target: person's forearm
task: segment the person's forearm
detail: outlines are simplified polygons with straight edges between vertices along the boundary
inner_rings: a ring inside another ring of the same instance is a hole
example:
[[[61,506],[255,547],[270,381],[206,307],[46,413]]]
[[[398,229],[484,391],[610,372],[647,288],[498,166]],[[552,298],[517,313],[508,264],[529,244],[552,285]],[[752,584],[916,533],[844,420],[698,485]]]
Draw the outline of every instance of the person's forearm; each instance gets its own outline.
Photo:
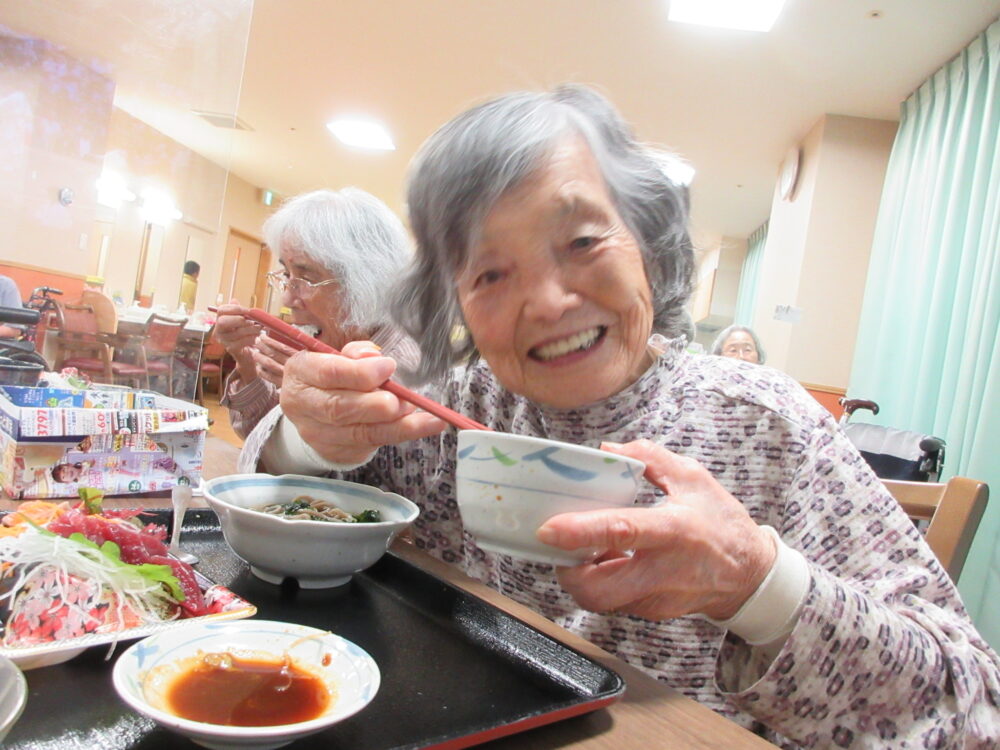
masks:
[[[263,466],[271,473],[295,473],[311,475],[322,475],[334,471],[347,471],[363,465],[374,455],[375,451],[364,461],[358,463],[344,464],[329,461],[318,454],[299,434],[293,423],[286,417],[281,417],[266,443],[261,447],[260,460]]]
[[[0,325],[0,337],[5,338],[16,338],[20,336],[21,332],[19,329],[10,326],[4,325]]]

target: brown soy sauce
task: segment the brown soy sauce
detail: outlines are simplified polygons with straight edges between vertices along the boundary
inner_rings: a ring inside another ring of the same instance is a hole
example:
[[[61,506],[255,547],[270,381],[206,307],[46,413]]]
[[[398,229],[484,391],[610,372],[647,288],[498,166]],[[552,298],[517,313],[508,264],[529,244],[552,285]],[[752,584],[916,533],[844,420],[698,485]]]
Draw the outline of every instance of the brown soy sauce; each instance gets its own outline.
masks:
[[[264,659],[246,658],[227,654],[205,654],[172,681],[165,695],[168,710],[178,717],[211,724],[235,726],[270,726],[297,723],[320,717],[333,699],[323,679],[295,665],[289,658]]]

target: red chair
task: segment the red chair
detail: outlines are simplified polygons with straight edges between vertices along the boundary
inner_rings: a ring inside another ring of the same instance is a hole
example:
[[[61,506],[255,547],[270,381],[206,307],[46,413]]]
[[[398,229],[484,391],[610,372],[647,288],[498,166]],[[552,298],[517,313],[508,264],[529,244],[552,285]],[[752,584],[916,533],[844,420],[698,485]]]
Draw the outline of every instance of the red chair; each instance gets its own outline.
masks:
[[[168,396],[174,396],[174,364],[178,341],[186,323],[187,318],[169,318],[153,313],[148,320],[140,351],[147,378],[165,376],[167,380],[166,392]]]
[[[90,376],[92,380],[113,384],[130,383],[137,387],[141,387],[146,377],[144,368],[131,363],[116,361],[112,358],[114,339],[99,330],[97,317],[91,305],[60,304],[57,309],[56,358],[55,368],[72,367]]]
[[[178,362],[190,370],[197,370],[196,393],[196,400],[200,405],[204,405],[204,381],[216,379],[216,392],[221,395],[225,375],[224,364],[227,353],[222,344],[212,335],[214,331],[214,326],[204,336],[200,348],[196,347],[189,351],[187,356],[178,357]]]

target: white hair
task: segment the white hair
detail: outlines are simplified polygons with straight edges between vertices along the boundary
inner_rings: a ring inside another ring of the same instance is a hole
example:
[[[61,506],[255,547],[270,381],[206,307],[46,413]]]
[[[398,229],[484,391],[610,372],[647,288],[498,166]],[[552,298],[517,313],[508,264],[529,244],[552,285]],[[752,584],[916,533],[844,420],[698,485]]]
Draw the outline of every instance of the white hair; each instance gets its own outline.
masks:
[[[365,329],[389,323],[390,315],[385,300],[387,291],[411,259],[411,243],[402,222],[381,200],[360,189],[348,186],[338,191],[320,190],[302,194],[287,200],[263,225],[264,241],[277,253],[287,246],[301,252],[324,267],[338,280],[345,317],[340,325]]]

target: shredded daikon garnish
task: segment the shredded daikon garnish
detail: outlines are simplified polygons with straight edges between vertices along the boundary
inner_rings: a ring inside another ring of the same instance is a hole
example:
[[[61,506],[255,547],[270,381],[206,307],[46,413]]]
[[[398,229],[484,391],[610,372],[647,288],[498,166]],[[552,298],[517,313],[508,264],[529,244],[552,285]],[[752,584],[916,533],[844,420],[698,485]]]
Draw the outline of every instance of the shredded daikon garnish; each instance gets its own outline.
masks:
[[[89,614],[76,607],[65,589],[70,585],[72,576],[99,584],[112,593],[117,612],[117,622],[123,622],[126,608],[130,608],[145,622],[156,622],[175,617],[177,600],[172,597],[161,581],[149,575],[147,571],[170,566],[146,566],[147,573],[140,572],[143,566],[130,565],[117,560],[95,545],[60,536],[30,525],[21,535],[0,539],[0,569],[5,567],[3,563],[12,564],[4,576],[15,579],[10,588],[0,596],[0,601],[7,599],[12,603],[20,591],[48,569],[56,569],[61,602],[77,612],[85,621],[93,619]]]

